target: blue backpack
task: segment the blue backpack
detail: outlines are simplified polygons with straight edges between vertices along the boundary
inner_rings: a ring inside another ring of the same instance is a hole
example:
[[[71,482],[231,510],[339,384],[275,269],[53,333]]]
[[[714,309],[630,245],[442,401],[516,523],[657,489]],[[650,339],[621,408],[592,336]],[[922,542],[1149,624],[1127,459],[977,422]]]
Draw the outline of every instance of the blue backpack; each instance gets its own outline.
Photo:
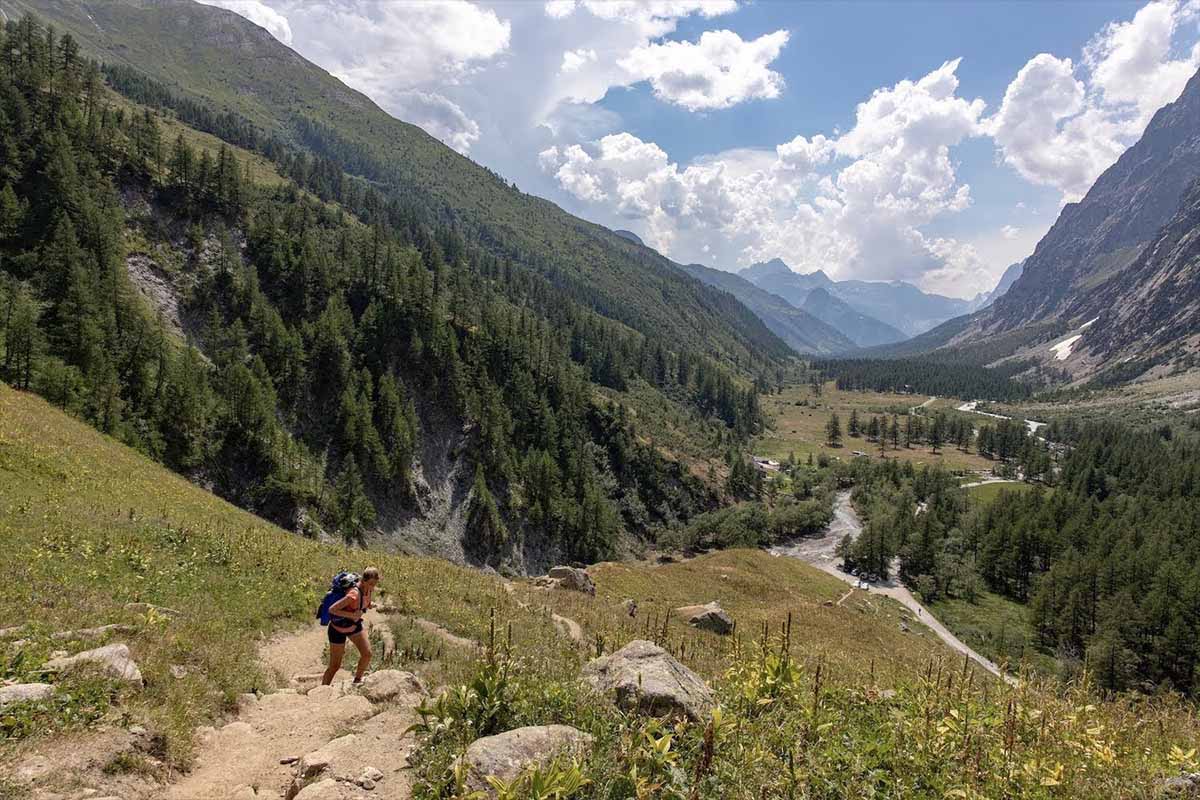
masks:
[[[343,598],[349,590],[358,584],[359,576],[352,572],[339,572],[332,580],[331,587],[322,601],[317,611],[316,616],[322,626],[329,625],[331,616],[330,607]]]

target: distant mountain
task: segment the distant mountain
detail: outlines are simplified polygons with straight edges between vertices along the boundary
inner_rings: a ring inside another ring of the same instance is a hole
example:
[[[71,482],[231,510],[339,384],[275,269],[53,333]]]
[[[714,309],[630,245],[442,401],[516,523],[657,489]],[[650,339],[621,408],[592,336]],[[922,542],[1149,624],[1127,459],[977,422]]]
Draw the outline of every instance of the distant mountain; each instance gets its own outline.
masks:
[[[617,229],[613,230],[616,235],[640,245],[645,246],[644,242],[638,235],[631,231],[623,229]]]
[[[860,347],[868,347],[898,342],[908,338],[903,332],[872,317],[858,311],[825,288],[818,287],[810,291],[802,307],[804,311],[827,323],[843,334]]]
[[[995,287],[990,291],[982,293],[972,301],[972,311],[988,307],[1005,294],[1022,274],[1023,262],[1017,262],[1008,266]]]
[[[1112,368],[1119,370],[1118,380],[1135,377],[1154,364],[1171,363],[1184,369],[1194,365],[1200,352],[1200,280],[1194,262],[1200,251],[1195,241],[1200,228],[1200,100],[1200,75],[1196,73],[1177,100],[1157,111],[1142,136],[1096,182],[1080,202],[1066,205],[1054,225],[1041,240],[1007,293],[963,324],[946,325],[930,333],[924,343],[932,348],[951,348],[993,361],[1007,358],[1030,359],[1062,369],[1078,379]],[[1060,347],[1070,337],[1077,336],[1070,347]]]
[[[854,310],[901,332],[904,337],[920,334],[951,318],[972,311],[971,301],[926,293],[906,282],[837,281],[833,281],[821,270],[805,274],[795,273],[782,259],[776,258],[769,261],[754,264],[738,273],[762,288],[779,295],[798,307],[804,306],[810,292],[819,288],[848,304]]]
[[[848,352],[861,343],[843,334],[838,326],[831,324],[806,310],[795,307],[786,300],[759,287],[735,273],[710,268],[697,264],[683,265],[685,271],[707,284],[727,291],[755,313],[769,329],[801,354],[832,355]]]

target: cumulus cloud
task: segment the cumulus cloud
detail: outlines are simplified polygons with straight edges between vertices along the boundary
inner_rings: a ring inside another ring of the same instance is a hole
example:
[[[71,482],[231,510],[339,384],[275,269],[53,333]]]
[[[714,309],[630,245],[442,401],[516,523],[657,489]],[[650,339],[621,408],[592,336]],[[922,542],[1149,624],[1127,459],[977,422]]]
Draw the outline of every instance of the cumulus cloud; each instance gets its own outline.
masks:
[[[216,6],[232,11],[246,18],[265,29],[281,42],[287,45],[292,45],[293,34],[287,17],[270,7],[260,0],[198,0],[201,4]]]
[[[640,222],[649,243],[682,261],[710,252],[729,253],[732,242],[740,264],[781,255],[800,271],[823,269],[840,276],[914,280],[933,290],[974,291],[987,288],[991,277],[973,247],[946,237],[930,237],[920,229],[933,220],[969,206],[970,188],[957,180],[948,149],[967,137],[979,135],[984,102],[957,97],[957,61],[950,61],[917,81],[903,81],[877,92],[857,107],[855,126],[838,138],[799,136],[770,150],[732,150],[682,165],[673,162],[659,146],[628,133],[611,134],[586,145],[548,148],[540,154],[541,165],[564,190],[587,202],[606,204],[626,220]]]
[[[594,49],[586,48],[581,48],[576,50],[571,50],[564,52],[560,71],[564,73],[576,71],[588,63],[597,60],[597,54]]]
[[[1200,63],[1200,46],[1178,52],[1172,42],[1184,23],[1196,17],[1196,6],[1171,0],[1157,0],[1141,8],[1130,21],[1110,23],[1087,44],[1080,63],[1043,52],[1026,63],[1008,87],[998,113],[986,122],[987,131],[994,137],[1001,159],[1028,181],[1058,188],[1069,202],[1080,198],[1104,169],[1111,165],[1141,134],[1154,112],[1177,97]]]
[[[480,126],[465,113],[459,105],[436,93],[413,90],[396,94],[392,104],[394,113],[399,117],[420,127],[430,134],[462,153],[467,154],[472,144],[480,138]]]
[[[787,30],[780,30],[746,42],[735,31],[705,31],[697,43],[678,41],[649,43],[635,49],[618,64],[637,79],[649,80],[656,97],[693,111],[726,108],[749,99],[778,97],[784,85],[783,77],[768,67],[776,59],[789,38]]]
[[[1010,240],[1016,239],[1021,233],[1021,228],[1013,225],[1004,225],[1001,229],[1001,233],[1004,238]]]

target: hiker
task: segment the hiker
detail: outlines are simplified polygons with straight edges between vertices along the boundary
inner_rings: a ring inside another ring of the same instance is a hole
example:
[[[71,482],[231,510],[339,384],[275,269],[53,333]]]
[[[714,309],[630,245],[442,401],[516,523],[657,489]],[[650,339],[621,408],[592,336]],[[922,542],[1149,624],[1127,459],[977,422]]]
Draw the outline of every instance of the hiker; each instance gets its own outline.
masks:
[[[322,685],[329,685],[340,668],[343,660],[347,639],[353,642],[360,654],[354,680],[355,684],[361,683],[370,662],[372,654],[369,642],[363,624],[363,615],[371,606],[373,592],[380,579],[379,569],[369,566],[359,578],[350,573],[336,576],[334,592],[338,590],[339,579],[348,585],[340,599],[328,606],[328,624],[329,664],[323,676]]]

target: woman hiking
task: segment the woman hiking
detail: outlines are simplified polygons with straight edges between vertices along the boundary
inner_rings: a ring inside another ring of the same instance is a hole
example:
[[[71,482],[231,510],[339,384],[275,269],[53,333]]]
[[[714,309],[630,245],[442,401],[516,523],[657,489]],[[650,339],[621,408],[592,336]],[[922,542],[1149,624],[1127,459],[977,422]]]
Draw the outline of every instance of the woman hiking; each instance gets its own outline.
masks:
[[[368,566],[355,586],[346,591],[345,595],[329,607],[328,641],[329,645],[329,664],[323,676],[322,685],[329,685],[342,665],[347,639],[353,642],[360,654],[354,680],[355,684],[361,683],[371,660],[372,652],[363,624],[363,615],[371,606],[373,592],[380,579],[379,569]]]

